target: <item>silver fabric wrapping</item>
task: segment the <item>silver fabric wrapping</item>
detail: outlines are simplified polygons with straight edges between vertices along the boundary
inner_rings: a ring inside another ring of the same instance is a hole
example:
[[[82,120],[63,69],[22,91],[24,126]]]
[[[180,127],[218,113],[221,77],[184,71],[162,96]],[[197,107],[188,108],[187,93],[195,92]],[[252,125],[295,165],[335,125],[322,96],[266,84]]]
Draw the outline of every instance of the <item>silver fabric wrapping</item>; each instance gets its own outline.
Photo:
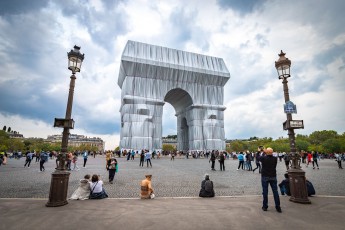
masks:
[[[170,103],[175,109],[177,120],[178,150],[225,150],[224,116],[223,95],[223,87],[230,78],[230,74],[223,59],[152,45],[132,41],[128,41],[123,52],[118,80],[118,84],[122,90],[121,95],[121,125],[120,148],[139,150],[143,149],[156,150],[162,149],[162,119],[163,107],[166,102]]]

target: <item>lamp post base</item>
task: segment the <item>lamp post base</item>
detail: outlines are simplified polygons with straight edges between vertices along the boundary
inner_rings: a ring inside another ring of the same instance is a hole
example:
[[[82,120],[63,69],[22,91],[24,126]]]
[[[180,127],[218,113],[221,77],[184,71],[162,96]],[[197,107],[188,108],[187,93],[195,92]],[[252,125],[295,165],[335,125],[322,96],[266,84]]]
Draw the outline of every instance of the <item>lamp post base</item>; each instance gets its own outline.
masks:
[[[52,173],[51,185],[50,188],[49,199],[46,205],[48,207],[55,207],[62,206],[68,204],[67,199],[67,194],[69,178],[70,173],[66,171],[58,171],[58,170]]]
[[[306,184],[305,172],[301,169],[289,169],[288,171],[290,188],[291,196],[289,200],[292,202],[306,204],[311,204],[311,202],[308,198],[308,196]]]

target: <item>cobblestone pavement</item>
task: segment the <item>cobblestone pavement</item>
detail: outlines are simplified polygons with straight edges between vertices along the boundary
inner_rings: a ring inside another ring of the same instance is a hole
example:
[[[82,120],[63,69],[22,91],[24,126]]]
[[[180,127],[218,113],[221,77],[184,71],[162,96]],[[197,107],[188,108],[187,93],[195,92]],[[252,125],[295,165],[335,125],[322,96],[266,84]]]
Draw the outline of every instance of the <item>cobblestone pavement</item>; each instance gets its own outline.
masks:
[[[68,195],[69,197],[78,186],[79,180],[86,174],[100,174],[105,184],[104,186],[110,198],[137,198],[139,195],[139,185],[145,174],[153,174],[152,182],[157,197],[193,197],[198,196],[201,182],[205,173],[209,173],[211,178],[214,182],[215,191],[217,196],[260,195],[261,191],[260,175],[257,170],[255,173],[249,171],[237,170],[238,161],[230,159],[225,162],[226,171],[219,171],[219,165],[216,161],[216,167],[217,171],[211,171],[209,163],[207,159],[193,159],[175,158],[175,161],[170,161],[170,158],[152,159],[153,168],[139,167],[139,159],[137,158],[133,161],[128,161],[124,158],[118,158],[119,166],[119,171],[116,175],[114,184],[107,183],[108,173],[105,167],[105,156],[97,156],[96,158],[90,157],[87,163],[86,168],[82,168],[82,158],[79,157],[78,165],[80,169],[79,171],[71,171],[69,182]],[[13,159],[8,159],[8,164],[0,166],[0,179],[1,185],[0,194],[0,198],[48,198],[51,179],[51,174],[54,170],[55,166],[55,160],[49,160],[45,165],[46,170],[43,172],[39,172],[39,164],[32,160],[30,168],[24,168],[25,158],[19,160]],[[303,164],[303,168],[306,172],[306,176],[314,185],[317,195],[345,196],[344,186],[345,180],[345,170],[338,169],[337,164],[334,160],[319,160],[320,170],[314,169],[310,165],[307,169]],[[278,162],[277,170],[278,172],[278,181],[281,181],[285,172],[285,167],[284,162]]]

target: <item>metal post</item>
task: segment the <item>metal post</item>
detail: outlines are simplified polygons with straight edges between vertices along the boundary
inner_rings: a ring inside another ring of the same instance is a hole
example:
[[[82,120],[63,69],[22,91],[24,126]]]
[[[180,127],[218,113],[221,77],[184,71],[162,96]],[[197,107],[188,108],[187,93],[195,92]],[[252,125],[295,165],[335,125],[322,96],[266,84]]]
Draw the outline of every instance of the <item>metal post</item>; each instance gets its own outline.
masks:
[[[299,161],[300,161],[300,156],[297,152],[295,142],[295,134],[293,128],[289,127],[288,129],[288,133],[290,145],[290,151],[289,155],[291,163],[291,167],[288,171],[291,196],[290,201],[298,203],[309,204],[312,202],[308,198],[306,183],[305,172],[301,169]],[[291,100],[289,98],[288,82],[286,77],[283,77],[283,86],[285,103]],[[287,124],[293,119],[291,113],[287,113]]]
[[[69,131],[70,127],[65,124],[63,132],[61,147],[61,152],[58,157],[59,164],[55,172],[52,173],[51,185],[50,190],[49,199],[46,205],[48,207],[53,207],[62,206],[68,204],[67,200],[67,196],[69,177],[70,173],[66,169],[66,157],[68,149],[68,145]],[[66,121],[71,119],[73,99],[74,93],[75,82],[76,78],[74,74],[72,74],[70,82],[69,93],[66,111],[65,118]]]

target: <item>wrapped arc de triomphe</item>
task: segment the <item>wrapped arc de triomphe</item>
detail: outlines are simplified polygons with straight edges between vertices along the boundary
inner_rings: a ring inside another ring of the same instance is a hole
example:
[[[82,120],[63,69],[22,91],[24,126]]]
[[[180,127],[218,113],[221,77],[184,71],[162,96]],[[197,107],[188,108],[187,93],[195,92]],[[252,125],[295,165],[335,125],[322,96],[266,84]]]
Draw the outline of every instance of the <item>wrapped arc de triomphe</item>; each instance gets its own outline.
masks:
[[[166,101],[174,107],[177,120],[177,150],[225,150],[224,114],[225,106],[223,106],[224,94],[224,86],[230,78],[230,74],[223,60],[224,59],[198,54],[132,41],[128,41],[123,52],[118,80],[118,84],[121,89],[121,125],[120,148],[139,150],[143,149],[158,150],[162,149],[162,121],[163,107]]]

